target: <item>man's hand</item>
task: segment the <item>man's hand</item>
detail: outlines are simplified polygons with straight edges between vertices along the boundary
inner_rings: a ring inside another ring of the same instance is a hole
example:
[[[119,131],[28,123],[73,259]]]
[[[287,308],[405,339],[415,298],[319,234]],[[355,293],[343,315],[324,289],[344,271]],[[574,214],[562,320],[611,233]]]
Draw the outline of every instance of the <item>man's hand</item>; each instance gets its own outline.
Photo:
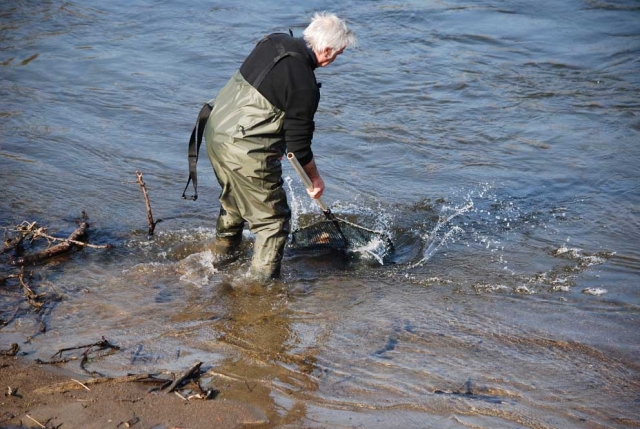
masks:
[[[304,169],[312,183],[314,189],[307,189],[309,196],[314,199],[320,198],[324,192],[325,186],[324,182],[318,171],[314,160],[312,159],[311,161],[302,167]]]
[[[312,179],[313,186],[312,190],[307,189],[308,194],[311,198],[316,199],[321,197],[325,188],[325,185],[323,180],[319,175],[316,179]]]

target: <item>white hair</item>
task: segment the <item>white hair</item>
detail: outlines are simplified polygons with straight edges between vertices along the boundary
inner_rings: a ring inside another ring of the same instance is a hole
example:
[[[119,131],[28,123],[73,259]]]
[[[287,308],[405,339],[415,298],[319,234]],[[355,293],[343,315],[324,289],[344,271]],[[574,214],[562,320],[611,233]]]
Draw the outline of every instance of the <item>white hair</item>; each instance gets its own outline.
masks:
[[[340,19],[334,14],[326,12],[316,12],[313,17],[310,24],[303,32],[303,37],[308,46],[315,52],[322,52],[324,49],[329,48],[334,51],[339,51],[347,47],[355,47],[357,43],[356,35],[352,30],[348,29],[345,21]]]

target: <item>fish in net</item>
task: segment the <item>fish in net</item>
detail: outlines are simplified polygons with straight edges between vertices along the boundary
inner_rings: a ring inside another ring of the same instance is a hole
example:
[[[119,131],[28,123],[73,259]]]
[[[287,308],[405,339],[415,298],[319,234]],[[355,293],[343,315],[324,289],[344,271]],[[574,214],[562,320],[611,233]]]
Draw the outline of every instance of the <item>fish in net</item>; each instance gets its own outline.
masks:
[[[292,232],[291,236],[290,247],[301,249],[324,249],[353,250],[365,247],[376,242],[382,242],[388,249],[392,249],[392,245],[391,241],[387,235],[381,232],[372,230],[352,223],[343,219],[332,217],[332,219],[326,219],[298,229]]]
[[[342,219],[335,217],[324,203],[321,198],[317,196],[314,200],[322,211],[326,219],[296,230],[291,235],[290,247],[296,248],[317,249],[328,248],[342,250],[355,250],[366,247],[380,239],[387,250],[393,251],[393,245],[390,239],[386,234],[363,227]],[[312,182],[293,153],[288,152],[287,157],[309,191],[315,189]]]

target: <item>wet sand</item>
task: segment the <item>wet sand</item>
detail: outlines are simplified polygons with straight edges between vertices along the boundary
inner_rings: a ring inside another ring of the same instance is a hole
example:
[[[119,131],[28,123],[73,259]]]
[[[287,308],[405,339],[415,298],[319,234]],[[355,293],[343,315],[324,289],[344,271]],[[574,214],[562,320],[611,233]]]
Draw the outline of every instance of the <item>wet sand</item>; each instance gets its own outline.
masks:
[[[204,400],[196,399],[186,401],[174,394],[161,392],[149,393],[150,385],[137,382],[105,383],[90,385],[89,390],[74,381],[75,386],[56,391],[58,387],[74,379],[81,382],[89,379],[58,367],[41,365],[27,361],[23,358],[2,356],[0,360],[0,384],[3,390],[3,395],[0,401],[0,427],[5,429],[24,428],[124,428],[128,427],[161,429],[178,428],[192,429],[205,428],[233,428],[249,426],[259,428],[273,427],[275,416],[261,408],[258,394],[253,401],[252,393],[246,385],[228,380],[217,387],[219,392],[215,399]],[[15,392],[11,397],[7,392],[9,387]]]

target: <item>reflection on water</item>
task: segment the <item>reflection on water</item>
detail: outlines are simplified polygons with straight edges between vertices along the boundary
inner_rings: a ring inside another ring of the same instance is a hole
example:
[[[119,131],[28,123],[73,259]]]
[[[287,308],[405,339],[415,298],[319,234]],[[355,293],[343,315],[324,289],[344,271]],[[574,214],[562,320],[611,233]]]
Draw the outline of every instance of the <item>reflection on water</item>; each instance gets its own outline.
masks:
[[[590,428],[639,426],[638,307],[637,277],[640,271],[639,154],[638,6],[634,1],[517,2],[355,1],[332,7],[352,22],[362,45],[317,74],[324,85],[313,149],[327,186],[326,199],[335,214],[393,237],[393,254],[311,252],[287,249],[282,281],[262,288],[245,279],[254,240],[248,232],[238,259],[224,261],[211,252],[219,189],[209,166],[200,161],[200,198],[196,203],[179,199],[187,174],[186,141],[198,108],[222,86],[264,31],[302,31],[313,2],[175,3],[137,2],[5,2],[0,5],[0,186],[0,226],[9,228],[25,220],[40,222],[52,235],[67,236],[84,209],[89,216],[91,243],[116,245],[110,249],[87,249],[27,269],[29,286],[46,295],[46,306],[38,313],[28,306],[7,253],[0,254],[0,350],[18,342],[29,359],[47,359],[60,348],[93,343],[104,336],[122,350],[90,361],[86,368],[110,375],[181,370],[204,361],[205,380],[225,398],[251,402],[272,427],[377,427]],[[322,217],[287,164],[283,165],[294,225]],[[154,237],[147,237],[144,203],[134,175],[143,171],[155,217],[163,219]]]

